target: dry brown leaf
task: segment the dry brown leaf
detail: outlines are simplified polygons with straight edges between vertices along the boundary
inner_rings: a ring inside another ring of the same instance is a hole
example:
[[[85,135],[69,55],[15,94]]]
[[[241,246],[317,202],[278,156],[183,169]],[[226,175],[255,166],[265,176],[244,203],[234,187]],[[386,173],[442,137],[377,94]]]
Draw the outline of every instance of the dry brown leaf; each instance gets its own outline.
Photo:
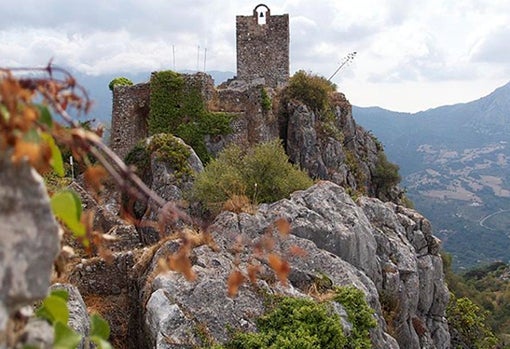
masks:
[[[289,234],[291,230],[291,226],[289,222],[286,218],[282,217],[275,221],[275,224],[277,228],[280,233],[281,234],[286,236],[289,235]]]
[[[31,166],[35,168],[39,173],[44,173],[50,168],[51,150],[46,143],[39,143],[27,142],[19,139],[16,143],[13,154],[12,153],[11,161],[16,164],[25,159],[29,162]]]
[[[114,256],[111,250],[107,248],[102,245],[99,245],[98,248],[98,255],[108,264],[112,264],[114,261]]]
[[[181,246],[180,250],[175,254],[170,256],[168,265],[171,271],[172,270],[183,274],[188,281],[194,281],[196,278],[196,274],[193,270],[191,261],[189,257],[188,248],[185,246]]]
[[[245,244],[243,237],[240,235],[236,236],[236,237],[234,245],[232,247],[232,252],[235,253],[240,253],[244,250]]]
[[[245,278],[242,273],[238,270],[234,270],[229,276],[227,282],[228,289],[228,293],[229,297],[234,297],[237,295],[239,287],[244,283]]]
[[[262,236],[261,240],[261,244],[263,249],[268,252],[273,250],[274,248],[275,243],[274,239],[270,230],[269,230]]]
[[[268,257],[268,262],[271,268],[273,269],[279,280],[283,285],[287,285],[287,279],[288,275],[290,272],[290,267],[289,263],[281,258],[277,255],[273,253],[271,253]]]
[[[98,165],[94,165],[87,168],[84,173],[84,178],[85,182],[90,188],[96,192],[102,191],[103,186],[103,182],[107,176],[107,172],[102,166]]]
[[[249,264],[247,268],[248,276],[251,283],[256,283],[257,277],[261,270],[261,266],[259,265]]]
[[[289,247],[289,253],[294,256],[300,257],[304,257],[308,255],[308,252],[302,248],[296,245],[293,245]]]

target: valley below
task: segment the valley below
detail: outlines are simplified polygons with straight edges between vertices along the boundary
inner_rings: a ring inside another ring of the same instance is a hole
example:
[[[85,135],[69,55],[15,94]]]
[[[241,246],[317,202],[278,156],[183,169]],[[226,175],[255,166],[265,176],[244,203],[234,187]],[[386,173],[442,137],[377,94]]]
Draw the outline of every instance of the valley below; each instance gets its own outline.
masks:
[[[510,146],[508,142],[510,138],[510,83],[473,102],[441,107],[414,114],[394,112],[375,107],[369,108],[354,107],[353,112],[357,122],[370,131],[383,143],[389,159],[399,165],[402,178],[401,185],[418,210],[431,220],[435,235],[442,240],[443,249],[453,256],[453,269],[459,271],[496,261],[509,262],[510,254]]]

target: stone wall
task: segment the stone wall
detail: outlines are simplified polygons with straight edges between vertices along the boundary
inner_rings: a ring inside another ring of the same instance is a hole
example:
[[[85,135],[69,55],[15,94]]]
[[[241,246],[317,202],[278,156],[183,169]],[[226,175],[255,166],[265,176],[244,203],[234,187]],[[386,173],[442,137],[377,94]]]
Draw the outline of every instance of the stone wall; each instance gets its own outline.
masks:
[[[237,42],[237,79],[249,82],[255,81],[266,86],[275,88],[283,86],[287,83],[289,76],[289,18],[288,14],[275,16],[270,14],[269,8],[264,5],[259,5],[254,10],[252,16],[236,16]],[[266,11],[262,11],[266,24],[259,24],[261,7]]]
[[[147,122],[149,114],[150,83],[143,83],[132,86],[115,86],[113,90],[112,122],[111,129],[111,147],[122,159],[138,141],[148,136]]]

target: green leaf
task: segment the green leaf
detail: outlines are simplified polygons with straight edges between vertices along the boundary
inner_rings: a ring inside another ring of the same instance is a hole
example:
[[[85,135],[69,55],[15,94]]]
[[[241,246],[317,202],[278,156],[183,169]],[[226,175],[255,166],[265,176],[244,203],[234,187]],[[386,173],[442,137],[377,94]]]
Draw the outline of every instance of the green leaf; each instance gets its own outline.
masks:
[[[66,300],[56,295],[49,295],[44,299],[40,308],[36,312],[36,316],[47,319],[50,323],[54,324],[59,321],[66,324],[69,318],[69,312]]]
[[[95,346],[99,349],[113,349],[112,345],[108,342],[108,341],[96,336],[94,336],[90,338],[93,343],[97,345]]]
[[[8,109],[6,108],[4,104],[0,104],[0,114],[4,119],[5,122],[9,121],[10,117],[10,113]]]
[[[50,295],[55,296],[61,298],[67,302],[69,298],[69,296],[68,291],[67,291],[64,289],[55,289],[51,291]]]
[[[62,157],[60,150],[56,144],[54,139],[50,134],[46,133],[42,133],[41,136],[44,141],[48,144],[51,150],[52,155],[51,164],[56,174],[62,177],[65,175],[64,167]]]
[[[62,220],[67,227],[72,230],[76,237],[81,237],[85,236],[85,226],[80,222],[82,212],[81,201],[76,193],[71,190],[64,190],[53,195],[50,201],[51,208],[55,216]]]
[[[105,340],[109,339],[110,333],[110,328],[108,322],[102,318],[102,317],[97,314],[93,314],[91,317],[91,334],[90,332],[91,337],[96,336]]]
[[[60,322],[56,322],[54,325],[55,336],[54,340],[54,344],[53,349],[73,349],[77,347],[83,337],[77,333],[70,328],[66,325]]]
[[[41,105],[37,105],[37,107],[39,110],[39,121],[44,124],[46,125],[51,129],[53,126],[53,120],[51,114],[48,109],[47,106]]]

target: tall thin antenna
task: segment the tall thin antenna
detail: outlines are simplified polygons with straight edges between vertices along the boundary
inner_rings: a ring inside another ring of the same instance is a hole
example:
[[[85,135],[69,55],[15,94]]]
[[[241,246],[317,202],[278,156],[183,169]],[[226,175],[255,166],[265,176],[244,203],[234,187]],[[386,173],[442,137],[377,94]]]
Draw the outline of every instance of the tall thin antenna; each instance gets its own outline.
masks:
[[[198,44],[197,49],[197,68],[196,70],[198,73],[199,69],[199,59],[200,51],[200,47]]]
[[[328,81],[331,81],[334,76],[347,64],[351,62],[355,57],[357,53],[356,51],[350,53],[345,57],[344,58],[340,65],[333,74],[329,77]]]
[[[176,70],[175,57],[175,47],[176,46],[172,45],[173,57],[173,68],[174,72]]]
[[[204,48],[204,68],[203,70],[205,73],[206,69],[206,62],[207,52],[207,48]]]

